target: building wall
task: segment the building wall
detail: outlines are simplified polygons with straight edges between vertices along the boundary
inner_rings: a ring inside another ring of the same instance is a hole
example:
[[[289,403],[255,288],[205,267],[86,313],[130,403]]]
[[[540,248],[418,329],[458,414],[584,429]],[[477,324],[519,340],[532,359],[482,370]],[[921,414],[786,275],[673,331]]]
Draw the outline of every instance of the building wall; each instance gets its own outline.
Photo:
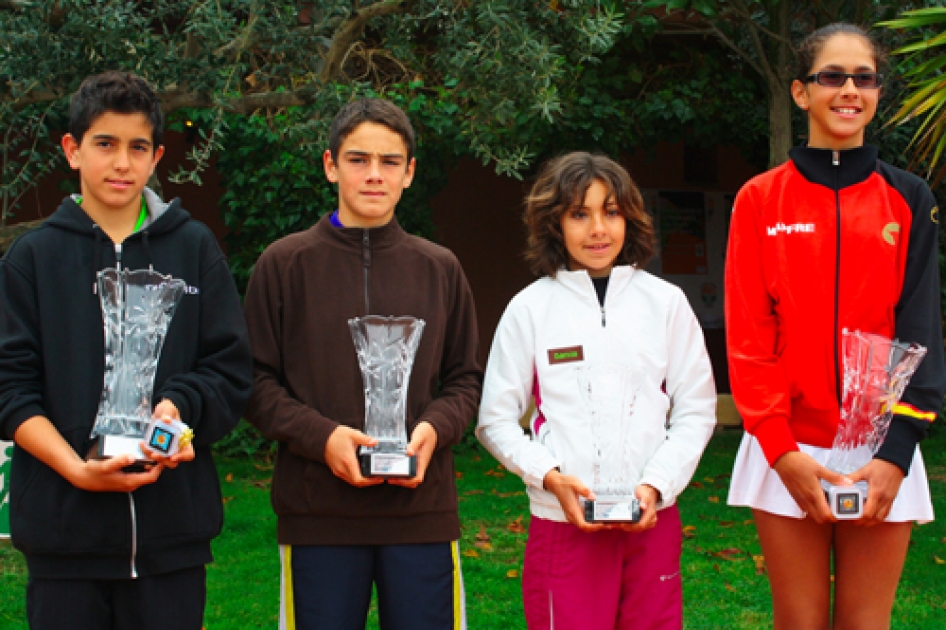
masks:
[[[642,150],[621,159],[644,194],[645,203],[654,218],[662,248],[647,270],[683,288],[702,324],[720,392],[729,392],[723,323],[723,270],[731,204],[735,191],[756,172],[734,148],[722,147],[706,152],[689,153],[682,145],[658,145],[650,155]],[[475,160],[463,160],[451,174],[448,186],[432,200],[437,241],[453,250],[463,265],[476,300],[481,340],[481,355],[485,362],[495,328],[508,301],[534,279],[522,256],[526,233],[522,220],[522,202],[530,184],[499,176]],[[676,245],[675,251],[668,253],[668,245]]]

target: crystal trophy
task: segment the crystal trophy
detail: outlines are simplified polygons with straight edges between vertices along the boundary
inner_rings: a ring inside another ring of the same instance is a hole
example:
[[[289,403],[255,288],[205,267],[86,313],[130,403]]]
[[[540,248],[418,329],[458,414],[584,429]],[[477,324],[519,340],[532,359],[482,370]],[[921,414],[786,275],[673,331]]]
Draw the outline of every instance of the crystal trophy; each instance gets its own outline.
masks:
[[[365,398],[365,433],[379,441],[374,447],[360,447],[359,460],[362,474],[366,477],[414,477],[416,473],[416,456],[407,455],[406,403],[412,366],[425,324],[423,320],[407,316],[401,317],[368,316],[348,320],[363,378]]]
[[[907,344],[878,335],[843,329],[842,336],[843,380],[841,414],[837,432],[826,467],[844,475],[852,473],[869,463],[885,439],[895,406],[899,401],[910,379],[927,352],[926,348],[915,343]],[[861,517],[868,490],[867,482],[862,481],[850,486],[835,486],[822,479],[822,484],[833,515],[839,519],[857,519]]]
[[[581,498],[585,521],[589,523],[637,523],[641,516],[639,502],[634,493],[631,477],[630,437],[632,416],[637,391],[641,382],[640,373],[622,366],[584,366],[576,368],[582,402],[589,418],[593,449],[593,480],[591,488],[595,495],[595,500]]]
[[[97,273],[97,289],[102,309],[105,334],[105,366],[103,391],[92,432],[93,444],[89,454],[89,459],[103,459],[130,453],[136,460],[132,467],[138,469],[149,461],[139,446],[152,419],[152,396],[158,361],[168,328],[186,286],[185,282],[150,270],[129,270],[109,268]]]

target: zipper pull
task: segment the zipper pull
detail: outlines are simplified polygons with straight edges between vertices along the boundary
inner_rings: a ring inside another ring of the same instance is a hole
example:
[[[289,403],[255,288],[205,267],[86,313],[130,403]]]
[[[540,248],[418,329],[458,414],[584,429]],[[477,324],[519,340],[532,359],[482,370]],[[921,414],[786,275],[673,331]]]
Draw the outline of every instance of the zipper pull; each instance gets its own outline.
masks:
[[[606,312],[604,306],[601,306],[601,321],[602,327],[606,327]]]
[[[833,150],[832,153],[832,165],[836,167],[840,165],[840,152],[837,150]]]
[[[363,238],[363,263],[365,268],[369,268],[371,261],[370,249],[369,236],[369,232],[365,228]]]

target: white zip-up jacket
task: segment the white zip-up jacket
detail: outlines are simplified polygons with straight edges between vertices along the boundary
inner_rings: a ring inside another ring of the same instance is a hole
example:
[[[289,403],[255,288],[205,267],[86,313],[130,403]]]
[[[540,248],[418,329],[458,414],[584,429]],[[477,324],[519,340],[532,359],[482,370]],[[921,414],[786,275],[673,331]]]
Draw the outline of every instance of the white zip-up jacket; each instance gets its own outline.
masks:
[[[567,520],[555,495],[543,489],[544,476],[556,466],[593,488],[593,445],[590,415],[580,397],[578,373],[581,366],[623,366],[635,375],[633,410],[626,450],[629,488],[649,484],[661,493],[658,509],[669,507],[688,484],[715,424],[716,390],[701,328],[681,289],[631,266],[616,266],[611,273],[603,308],[599,304],[592,280],[585,271],[559,271],[555,278],[543,277],[520,292],[508,305],[495,334],[486,372],[476,436],[509,471],[521,476],[527,485],[533,516],[563,522]],[[537,408],[531,417],[532,437],[526,435],[519,423],[535,394]]]

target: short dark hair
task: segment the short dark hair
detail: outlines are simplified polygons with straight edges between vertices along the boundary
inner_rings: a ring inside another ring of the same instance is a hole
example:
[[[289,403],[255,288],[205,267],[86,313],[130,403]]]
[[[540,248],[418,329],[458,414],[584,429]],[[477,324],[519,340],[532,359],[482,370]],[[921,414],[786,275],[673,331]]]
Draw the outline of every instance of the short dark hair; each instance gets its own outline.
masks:
[[[868,32],[856,25],[842,22],[837,22],[822,27],[812,32],[800,43],[796,52],[796,58],[795,79],[804,82],[808,76],[812,74],[814,62],[828,41],[836,35],[846,35],[860,37],[866,42],[871,51],[877,72],[882,72],[887,60],[886,52],[882,46],[870,36]]]
[[[361,124],[367,122],[379,124],[384,126],[401,136],[407,150],[407,157],[408,163],[414,155],[415,149],[415,133],[412,125],[406,114],[395,104],[384,99],[376,98],[363,98],[350,102],[342,107],[333,120],[329,135],[329,149],[333,160],[337,162],[340,148],[345,139]]]
[[[68,131],[80,145],[82,138],[98,117],[108,112],[125,114],[142,113],[151,124],[153,149],[161,145],[163,140],[163,116],[158,97],[145,79],[131,73],[118,71],[108,71],[101,74],[88,77],[81,84],[71,99]]]
[[[568,257],[562,231],[562,217],[567,211],[580,205],[593,181],[601,181],[608,190],[608,198],[616,203],[626,222],[624,246],[613,263],[643,267],[652,258],[655,250],[655,234],[651,218],[645,210],[643,200],[639,190],[626,170],[615,161],[604,155],[578,151],[555,158],[544,164],[527,198],[524,219],[529,232],[525,256],[534,274],[554,276],[560,268],[567,267]]]

